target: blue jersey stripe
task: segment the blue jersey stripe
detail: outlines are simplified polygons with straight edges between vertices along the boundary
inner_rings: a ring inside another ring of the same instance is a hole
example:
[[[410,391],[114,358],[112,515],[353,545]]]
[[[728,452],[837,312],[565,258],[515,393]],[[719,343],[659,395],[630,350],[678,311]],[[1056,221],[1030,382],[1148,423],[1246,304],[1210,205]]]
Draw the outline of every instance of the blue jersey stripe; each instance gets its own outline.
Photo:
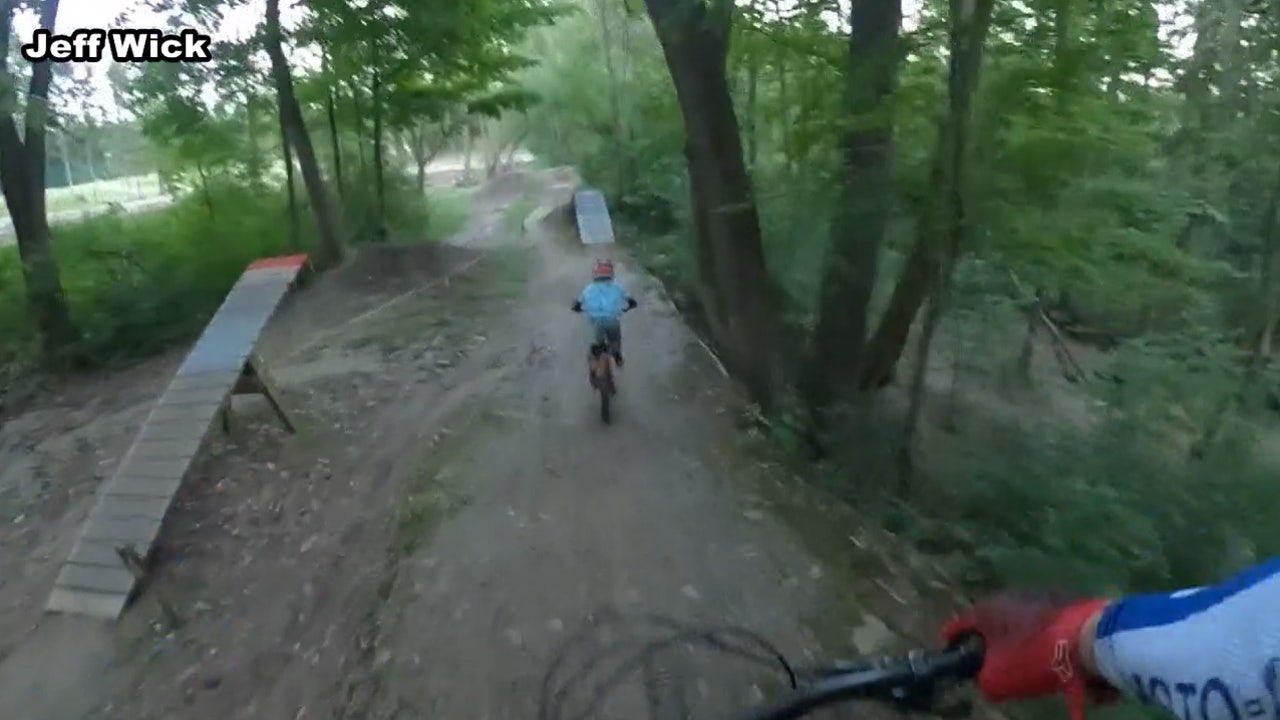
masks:
[[[1216,585],[1191,591],[1186,591],[1128,596],[1108,607],[1099,622],[1096,638],[1102,639],[1123,632],[1177,623],[1191,616],[1205,611],[1239,593],[1280,574],[1280,556],[1269,560]]]

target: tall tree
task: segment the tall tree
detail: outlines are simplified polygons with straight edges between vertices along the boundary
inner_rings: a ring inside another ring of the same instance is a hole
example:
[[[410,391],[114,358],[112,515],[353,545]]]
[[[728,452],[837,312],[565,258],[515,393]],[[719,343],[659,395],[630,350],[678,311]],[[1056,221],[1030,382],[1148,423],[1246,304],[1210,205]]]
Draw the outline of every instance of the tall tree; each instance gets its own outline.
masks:
[[[995,0],[949,0],[950,29],[947,114],[941,124],[930,188],[936,190],[926,202],[924,215],[920,218],[917,244],[928,244],[936,259],[932,266],[933,276],[927,279],[929,299],[924,326],[921,331],[915,371],[912,378],[909,405],[899,457],[899,469],[904,483],[910,479],[913,469],[913,455],[923,407],[926,376],[931,348],[955,265],[971,231],[971,209],[968,196],[967,168],[970,151],[972,110],[980,76],[984,47],[991,23]]]
[[[295,93],[290,68],[284,52],[284,39],[280,24],[279,0],[267,0],[264,33],[264,43],[271,62],[271,72],[277,95],[281,120],[291,148],[298,162],[319,232],[319,243],[315,259],[316,264],[324,269],[339,262],[343,255],[343,244],[337,210],[332,201],[320,170],[314,147]]]
[[[13,17],[22,4],[8,1],[0,14],[0,40],[4,45],[0,50],[0,90],[3,94],[4,109],[0,113],[0,184],[13,224],[22,265],[27,297],[42,335],[45,353],[52,358],[60,356],[78,340],[78,334],[72,321],[52,247],[45,203],[46,131],[48,116],[48,94],[52,78],[52,65],[48,62],[34,63],[23,111],[23,133],[19,134],[16,118],[19,106],[13,72],[8,63],[13,35]],[[54,28],[60,0],[43,0],[39,10],[40,28]]]
[[[868,310],[877,275],[877,265],[893,204],[892,164],[893,152],[893,109],[891,100],[902,55],[898,38],[902,17],[900,0],[852,0],[844,82],[844,127],[840,136],[841,166],[841,201],[836,210],[822,280],[817,322],[812,339],[809,364],[805,379],[807,399],[819,432],[823,430],[822,414],[835,396],[846,396],[858,389],[858,374],[867,332]]]
[[[727,74],[727,61],[734,8],[732,0],[645,0],[646,8],[659,40],[676,93],[685,132],[685,151],[701,281],[700,295],[703,312],[715,340],[756,401],[766,409],[773,405],[777,388],[774,350],[779,330],[775,295],[766,265],[758,209],[744,159],[740,128],[735,112]]]

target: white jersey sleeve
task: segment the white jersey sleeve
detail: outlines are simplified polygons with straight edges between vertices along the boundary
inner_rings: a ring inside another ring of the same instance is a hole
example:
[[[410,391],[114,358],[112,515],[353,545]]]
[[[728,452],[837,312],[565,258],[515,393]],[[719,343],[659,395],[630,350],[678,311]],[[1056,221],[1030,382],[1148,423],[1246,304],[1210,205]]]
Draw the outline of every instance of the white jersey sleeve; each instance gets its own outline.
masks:
[[[1095,654],[1099,671],[1112,685],[1148,704],[1162,706],[1182,720],[1280,720],[1280,558],[1272,559],[1216,585],[1168,593],[1129,596],[1112,604],[1104,611],[1096,631]]]

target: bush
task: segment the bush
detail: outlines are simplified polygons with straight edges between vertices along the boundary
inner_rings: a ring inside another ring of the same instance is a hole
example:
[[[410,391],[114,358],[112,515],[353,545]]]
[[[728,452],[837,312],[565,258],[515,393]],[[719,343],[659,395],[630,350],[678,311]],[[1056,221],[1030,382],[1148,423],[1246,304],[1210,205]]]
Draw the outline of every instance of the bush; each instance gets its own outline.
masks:
[[[469,216],[475,188],[441,188],[432,192],[426,202],[422,206],[424,216],[416,232],[421,236],[424,227],[427,239],[434,241],[446,241],[463,229]]]
[[[315,246],[315,226],[304,197],[300,196],[300,247],[290,247],[287,200],[283,192],[265,193],[227,182],[211,186],[207,195],[193,192],[161,211],[135,215],[105,215],[53,228],[54,248],[73,319],[83,336],[78,350],[95,364],[108,365],[147,356],[197,336],[248,263],[261,257],[305,251]],[[27,307],[16,247],[0,247],[0,369],[0,383],[33,368],[39,339]],[[426,201],[398,177],[389,175],[387,201],[389,230],[394,234],[420,233],[427,226]],[[370,190],[349,195],[343,212],[353,245],[372,236],[368,210],[373,207]],[[370,183],[351,183],[364,189]]]
[[[1262,428],[1228,412],[1216,440],[1199,459],[1192,459],[1188,447],[1210,419],[1208,409],[1239,386],[1239,378],[1182,362],[1172,349],[1135,346],[1115,354],[1111,370],[1122,382],[1094,381],[1080,389],[1039,388],[1008,405],[984,391],[964,400],[963,421],[951,431],[930,428],[922,465],[910,488],[898,487],[886,445],[896,448],[902,423],[882,406],[859,428],[851,421],[843,435],[852,440],[839,459],[835,489],[952,569],[954,576],[975,593],[1010,587],[1059,587],[1077,592],[1114,593],[1184,587],[1213,582],[1280,548],[1280,527],[1269,521],[1280,509],[1274,490],[1274,470],[1259,452]],[[1092,417],[1069,422],[1054,410],[1048,394],[1094,390]]]

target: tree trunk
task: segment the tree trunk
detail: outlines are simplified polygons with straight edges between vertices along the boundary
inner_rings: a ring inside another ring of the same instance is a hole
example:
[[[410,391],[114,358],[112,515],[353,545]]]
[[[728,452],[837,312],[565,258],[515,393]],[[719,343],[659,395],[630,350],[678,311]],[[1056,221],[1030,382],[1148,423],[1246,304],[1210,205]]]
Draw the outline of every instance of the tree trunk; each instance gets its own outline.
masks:
[[[87,171],[91,182],[95,182],[104,179],[97,167],[97,154],[99,149],[98,132],[97,126],[91,121],[87,123],[85,139],[85,150]]]
[[[9,113],[0,113],[0,186],[11,216],[21,263],[27,299],[42,337],[42,348],[47,359],[61,364],[79,337],[71,318],[51,244],[45,204],[45,184],[47,98],[53,69],[47,61],[33,64],[24,116],[24,131],[20,137],[15,118]],[[6,3],[0,17],[0,78],[6,107],[15,108],[13,76],[8,64],[12,30],[12,5]],[[40,14],[40,28],[53,29],[57,17],[59,0],[44,0]]]
[[[60,150],[60,154],[64,171],[64,178],[65,186],[69,188],[75,184],[70,157],[70,144],[66,130],[59,130],[58,135]]]
[[[937,238],[950,236],[947,214],[964,212],[957,199],[958,181],[951,178],[968,144],[968,128],[972,98],[977,86],[982,57],[982,45],[989,29],[993,0],[952,0],[952,11],[960,18],[972,18],[965,23],[964,38],[952,41],[976,45],[953,57],[949,74],[949,95],[951,104],[948,115],[940,124],[939,140],[933,159],[926,196],[930,199],[916,227],[916,238],[885,312],[867,346],[860,379],[863,390],[882,387],[890,382],[918,311],[929,293],[936,287],[945,249],[937,244]]]
[[[1042,291],[1037,287],[1035,299],[1028,306],[1025,311],[1025,334],[1016,367],[1016,373],[1019,380],[1027,387],[1031,387],[1034,383],[1034,368],[1035,342],[1040,324],[1040,314],[1043,308]]]
[[[331,63],[327,46],[322,45],[322,71],[328,81],[326,88],[326,117],[327,121],[334,181],[337,188],[337,192],[340,199],[345,199],[346,195],[345,181],[342,164],[342,155],[339,131],[336,116],[336,103]]]
[[[900,59],[899,36],[902,15],[900,0],[853,0],[844,93],[846,125],[841,137],[841,201],[837,207],[820,294],[820,304],[805,380],[806,400],[814,416],[816,432],[825,431],[824,413],[833,399],[858,389],[858,370],[866,341],[869,307],[877,275],[877,265],[892,207],[893,116],[891,103]]]
[[[211,217],[215,215],[215,208],[206,173],[202,162],[197,159],[196,164],[197,174],[200,182],[201,196],[208,212]]]
[[[415,162],[417,187],[421,195],[425,195],[425,183],[427,162],[425,148],[425,130],[420,123],[416,123],[408,132],[408,147]]]
[[[914,465],[915,444],[924,403],[928,363],[933,339],[940,321],[954,266],[969,233],[969,221],[965,191],[965,177],[968,155],[972,101],[977,87],[985,40],[990,26],[994,0],[950,0],[951,26],[950,36],[949,111],[940,133],[938,155],[943,157],[943,179],[939,193],[931,193],[922,224],[928,234],[917,240],[930,242],[929,237],[945,238],[945,244],[937,249],[938,261],[934,264],[935,274],[928,279],[929,307],[921,333],[911,386],[908,412],[899,453],[900,484],[904,491],[909,489]]]
[[[1186,177],[1190,178],[1192,195],[1198,200],[1213,204],[1214,191],[1208,178],[1215,177],[1213,142],[1207,142],[1213,130],[1213,98],[1211,88],[1220,58],[1219,37],[1222,31],[1218,21],[1219,9],[1217,3],[1200,3],[1195,7],[1193,28],[1196,38],[1185,69],[1178,82],[1184,96],[1182,124],[1175,134],[1171,150],[1174,154],[1173,161],[1182,167]],[[1192,212],[1187,215],[1185,227],[1178,233],[1177,248],[1184,251],[1201,248],[1211,226],[1202,213]]]
[[[279,20],[279,0],[266,0],[265,44],[271,63],[271,72],[277,93],[282,123],[301,170],[319,233],[319,242],[314,263],[322,269],[340,263],[343,253],[340,226],[319,169],[315,153],[301,110],[294,92],[290,71],[283,49],[283,41]]]
[[[596,5],[599,16],[604,60],[609,86],[609,94],[612,119],[611,131],[614,150],[615,188],[620,196],[626,196],[629,191],[630,180],[626,168],[626,154],[623,142],[622,115],[618,74],[615,66],[611,28],[608,16],[610,3],[605,0],[597,0]]]
[[[375,228],[382,228],[386,221],[386,210],[383,161],[383,127],[382,84],[381,74],[376,67],[373,71],[371,96],[373,128],[373,148],[374,180],[377,211],[378,215],[374,224]]]
[[[333,87],[328,87],[326,101],[326,109],[333,167],[334,180],[337,187],[339,198],[345,199],[346,194],[339,132],[336,120],[336,111]]]
[[[351,94],[353,110],[358,164],[360,172],[359,176],[361,183],[367,175],[367,162],[364,150],[364,123],[363,110],[360,100],[360,90],[354,82],[349,82],[348,87]]]
[[[1245,379],[1245,397],[1254,396],[1253,390],[1264,368],[1269,364],[1273,330],[1280,316],[1280,295],[1277,291],[1277,275],[1280,271],[1280,172],[1276,178],[1263,220],[1261,234],[1263,243],[1260,250],[1259,261],[1260,270],[1256,318],[1251,329],[1253,341]]]
[[[283,114],[278,112],[284,166],[286,177],[286,186],[289,220],[289,236],[291,249],[301,247],[300,234],[300,222],[295,183],[295,172],[291,148]]]
[[[759,140],[758,135],[758,105],[759,61],[753,53],[749,60],[747,79],[747,86],[745,108],[745,124],[744,135],[746,147],[746,162],[749,172],[754,172],[757,165]]]
[[[469,122],[465,129],[464,168],[464,176],[467,182],[470,182],[472,178],[472,164],[476,132],[476,128]]]
[[[743,156],[740,127],[732,103],[726,66],[733,3],[729,0],[717,0],[710,6],[696,0],[646,0],[646,7],[661,44],[676,93],[684,125],[692,195],[697,221],[700,264],[711,263],[700,272],[714,284],[706,291],[716,302],[707,315],[714,339],[724,352],[726,364],[737,373],[754,400],[767,412],[774,404],[777,325],[775,297],[767,270],[757,209]]]

